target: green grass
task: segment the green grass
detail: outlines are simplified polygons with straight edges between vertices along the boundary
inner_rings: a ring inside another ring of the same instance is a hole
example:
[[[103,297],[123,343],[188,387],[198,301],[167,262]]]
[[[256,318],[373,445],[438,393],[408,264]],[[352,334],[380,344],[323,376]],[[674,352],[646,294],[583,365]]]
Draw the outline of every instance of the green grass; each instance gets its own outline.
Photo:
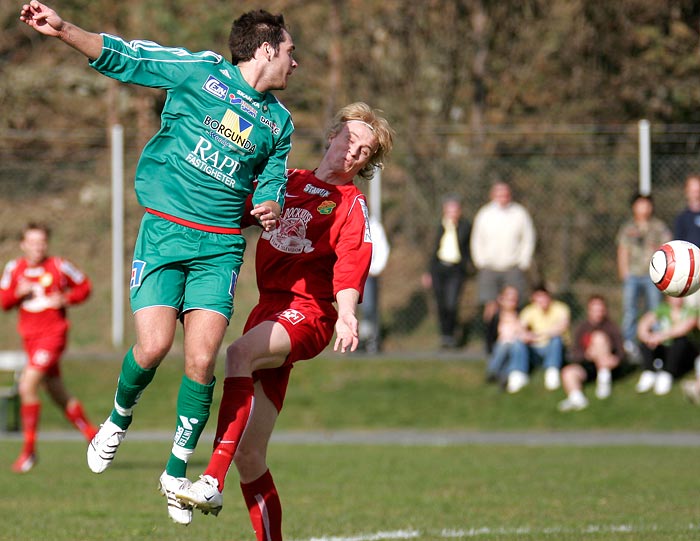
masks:
[[[605,401],[596,401],[590,387],[591,407],[586,411],[564,415],[555,410],[557,402],[563,398],[563,391],[545,392],[540,372],[535,373],[531,385],[516,395],[508,395],[492,385],[483,384],[483,363],[452,360],[414,361],[378,360],[329,354],[324,357],[299,363],[293,371],[285,407],[278,423],[278,429],[418,428],[423,429],[527,430],[567,430],[700,431],[700,411],[686,403],[677,389],[666,397],[636,394],[633,389],[638,375],[634,373],[615,384],[612,397]],[[66,360],[63,365],[63,373],[70,390],[83,400],[87,411],[97,423],[109,414],[120,362]],[[134,429],[170,429],[174,424],[174,406],[182,370],[181,359],[167,359],[159,370],[154,381],[144,394],[135,412]],[[42,428],[65,428],[69,426],[57,410],[46,404]],[[214,408],[218,407],[221,385],[217,385]],[[223,367],[221,361],[217,367],[217,376],[221,382]]]
[[[399,539],[398,534],[379,537],[379,532],[414,532],[413,539],[556,540],[695,540],[700,526],[700,506],[695,472],[700,447],[483,445],[413,446],[272,443],[269,459],[283,502],[285,539],[303,541],[315,539]],[[296,367],[278,430],[384,429],[388,428],[497,430],[698,431],[700,411],[683,402],[677,391],[666,397],[638,396],[632,391],[636,374],[616,384],[612,398],[604,403],[593,399],[590,410],[563,416],[554,408],[562,393],[545,393],[538,376],[524,392],[512,397],[482,383],[483,364],[454,361],[342,360],[331,355]],[[100,476],[88,472],[83,441],[53,441],[39,440],[40,463],[29,475],[17,476],[7,469],[22,445],[16,440],[0,439],[1,540],[231,540],[254,540],[233,470],[226,488],[224,509],[218,518],[196,515],[193,524],[186,528],[170,523],[156,485],[169,451],[169,441],[126,440],[113,467]],[[63,371],[70,388],[81,397],[94,420],[100,422],[109,410],[119,363],[68,360]],[[171,430],[180,362],[173,360],[164,365],[137,407],[133,430]],[[197,477],[207,459],[211,441],[205,436],[190,465],[190,477]],[[63,429],[69,427],[54,407],[45,405],[42,430]]]
[[[397,446],[273,445],[269,459],[284,505],[286,538],[300,540],[333,536],[352,537],[386,531],[420,531],[419,539],[444,539],[443,530],[462,531],[450,539],[587,539],[596,540],[642,539],[646,541],[696,539],[699,508],[694,472],[699,453],[698,449],[631,447],[548,447],[490,446],[411,447]],[[4,517],[0,540],[130,540],[253,539],[234,475],[225,490],[225,508],[217,518],[196,514],[192,525],[186,528],[168,522],[165,501],[154,488],[169,445],[126,440],[113,467],[100,476],[90,473],[84,463],[84,445],[76,443],[45,442],[40,464],[26,476],[16,476],[3,469],[0,475],[5,494],[0,515]],[[0,455],[13,456],[20,444],[0,441]],[[202,471],[203,455],[190,465],[193,472]],[[482,535],[466,535],[473,529],[485,531]],[[618,531],[622,526],[631,530],[626,534]]]

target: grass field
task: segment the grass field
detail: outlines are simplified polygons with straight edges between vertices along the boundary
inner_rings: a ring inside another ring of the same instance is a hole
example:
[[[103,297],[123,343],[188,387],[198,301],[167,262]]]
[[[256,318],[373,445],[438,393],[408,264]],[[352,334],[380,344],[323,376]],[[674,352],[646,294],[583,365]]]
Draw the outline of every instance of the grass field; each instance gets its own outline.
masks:
[[[362,541],[402,539],[567,540],[686,540],[700,537],[700,490],[695,476],[700,447],[608,445],[594,442],[590,445],[486,444],[305,444],[273,443],[269,459],[284,504],[286,540]],[[482,383],[483,364],[459,361],[340,360],[332,356],[302,364],[295,371],[278,431],[362,429],[381,434],[389,429],[553,432],[615,433],[652,432],[700,432],[700,410],[685,404],[677,391],[666,397],[638,396],[632,391],[636,374],[616,385],[611,399],[603,403],[593,399],[589,410],[564,416],[554,408],[562,393],[545,393],[538,376],[524,392],[512,397]],[[186,528],[170,523],[156,486],[171,444],[163,436],[151,441],[139,436],[171,430],[177,382],[181,376],[177,360],[164,365],[137,408],[132,438],[125,441],[112,468],[98,477],[85,467],[85,444],[77,440],[54,441],[49,431],[69,428],[55,408],[46,406],[43,427],[47,436],[39,442],[40,462],[31,473],[18,477],[7,470],[21,445],[15,437],[0,439],[0,480],[4,489],[0,507],[0,540],[254,540],[233,471],[226,489],[224,510],[217,518],[196,514],[193,524]],[[109,410],[119,363],[68,361],[63,367],[66,379],[97,423]],[[211,441],[207,432],[190,466],[190,477],[196,477],[206,462]]]

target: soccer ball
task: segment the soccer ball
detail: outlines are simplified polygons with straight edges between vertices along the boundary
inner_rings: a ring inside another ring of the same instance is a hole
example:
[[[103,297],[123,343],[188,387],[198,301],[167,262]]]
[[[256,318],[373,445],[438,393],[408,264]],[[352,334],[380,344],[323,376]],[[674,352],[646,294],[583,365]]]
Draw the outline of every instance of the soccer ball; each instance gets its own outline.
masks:
[[[700,289],[700,249],[692,243],[680,240],[673,240],[664,244],[653,254],[649,266],[649,274],[652,281],[660,291],[667,295],[675,297],[683,297],[691,294]]]

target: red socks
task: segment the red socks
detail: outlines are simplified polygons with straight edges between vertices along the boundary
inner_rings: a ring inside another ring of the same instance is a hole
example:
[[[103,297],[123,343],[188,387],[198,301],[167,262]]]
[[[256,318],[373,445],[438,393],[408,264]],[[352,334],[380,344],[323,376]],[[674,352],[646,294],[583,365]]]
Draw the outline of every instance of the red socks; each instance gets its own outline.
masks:
[[[87,441],[91,441],[97,432],[97,428],[89,422],[85,415],[84,411],[80,402],[76,400],[72,400],[63,412],[65,416],[83,435]]]
[[[23,453],[29,454],[33,454],[35,450],[36,437],[41,409],[41,403],[27,404],[21,404],[20,411],[24,442]]]
[[[252,410],[254,392],[253,381],[252,377],[229,377],[224,380],[222,400],[220,406],[213,453],[208,466],[204,473],[218,479],[218,491],[223,492],[225,478],[231,464],[242,434],[246,426]]]
[[[282,521],[282,512],[280,500],[272,477],[268,469],[263,475],[253,482],[245,484],[241,483],[241,489],[248,508],[250,517],[256,536],[257,541],[282,541],[281,525]]]

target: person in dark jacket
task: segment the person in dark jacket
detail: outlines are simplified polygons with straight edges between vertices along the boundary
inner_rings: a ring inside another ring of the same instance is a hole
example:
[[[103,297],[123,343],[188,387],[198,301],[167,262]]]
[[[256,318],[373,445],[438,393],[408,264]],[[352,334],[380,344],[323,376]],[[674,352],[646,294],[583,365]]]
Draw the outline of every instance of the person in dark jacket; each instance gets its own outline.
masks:
[[[444,198],[442,204],[442,218],[436,232],[435,243],[429,265],[429,271],[423,275],[423,286],[433,290],[436,302],[441,339],[440,343],[442,348],[455,348],[458,344],[459,305],[461,294],[467,275],[467,269],[471,262],[469,245],[471,228],[471,223],[462,216],[462,204],[458,196],[450,194]]]

